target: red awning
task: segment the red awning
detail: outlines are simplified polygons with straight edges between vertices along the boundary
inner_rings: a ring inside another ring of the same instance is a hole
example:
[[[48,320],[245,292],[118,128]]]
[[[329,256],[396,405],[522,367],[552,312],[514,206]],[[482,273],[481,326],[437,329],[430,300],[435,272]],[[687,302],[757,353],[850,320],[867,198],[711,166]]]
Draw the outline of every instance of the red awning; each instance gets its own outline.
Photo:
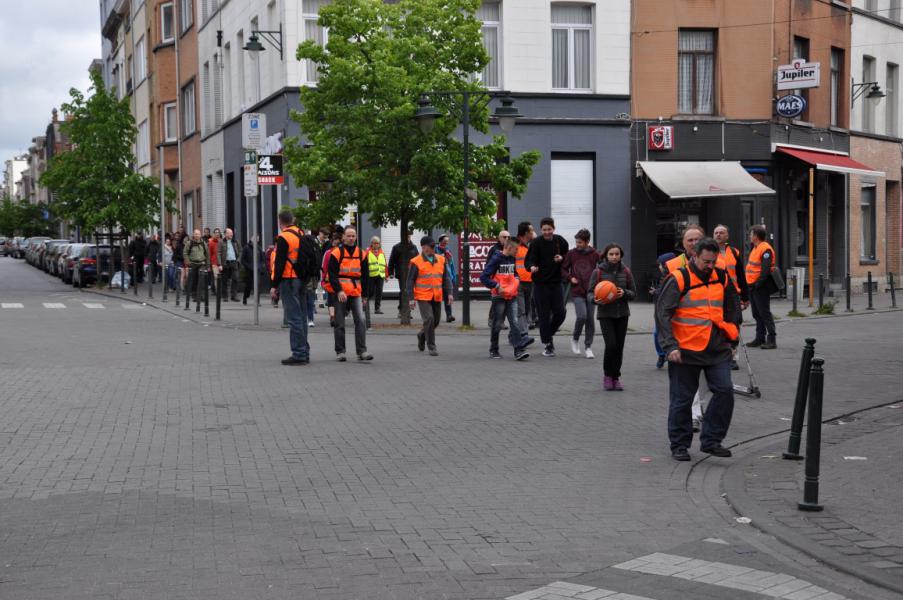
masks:
[[[821,170],[877,177],[885,177],[885,172],[877,171],[847,156],[812,150],[807,150],[777,146],[775,150],[794,157]]]

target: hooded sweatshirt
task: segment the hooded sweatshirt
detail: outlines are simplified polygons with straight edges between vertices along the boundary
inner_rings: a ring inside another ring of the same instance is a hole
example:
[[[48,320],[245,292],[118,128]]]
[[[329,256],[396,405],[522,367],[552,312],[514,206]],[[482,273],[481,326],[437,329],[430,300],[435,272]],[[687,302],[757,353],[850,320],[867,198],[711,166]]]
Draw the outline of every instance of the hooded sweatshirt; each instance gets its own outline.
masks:
[[[599,256],[598,252],[590,246],[582,249],[576,248],[569,250],[561,264],[561,276],[563,281],[571,283],[571,297],[585,297],[591,288],[589,286],[590,279],[596,266]],[[570,278],[576,278],[579,283],[573,284]]]

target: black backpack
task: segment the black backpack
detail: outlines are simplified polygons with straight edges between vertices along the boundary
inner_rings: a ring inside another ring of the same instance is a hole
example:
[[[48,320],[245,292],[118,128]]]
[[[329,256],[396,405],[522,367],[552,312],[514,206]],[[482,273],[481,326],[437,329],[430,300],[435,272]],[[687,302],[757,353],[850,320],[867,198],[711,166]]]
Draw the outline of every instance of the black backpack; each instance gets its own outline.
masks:
[[[320,275],[320,262],[318,258],[320,254],[320,249],[315,239],[309,235],[302,235],[294,229],[286,230],[299,238],[298,256],[296,261],[290,261],[298,279],[305,281]]]

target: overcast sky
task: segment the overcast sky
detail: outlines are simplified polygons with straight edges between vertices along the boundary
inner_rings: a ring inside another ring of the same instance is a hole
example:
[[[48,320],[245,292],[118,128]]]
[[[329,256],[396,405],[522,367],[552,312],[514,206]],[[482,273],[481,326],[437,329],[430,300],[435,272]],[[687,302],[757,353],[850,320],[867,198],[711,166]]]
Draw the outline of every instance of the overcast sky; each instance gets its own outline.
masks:
[[[52,109],[69,100],[69,89],[75,87],[85,91],[89,85],[88,68],[93,58],[101,58],[99,0],[0,0],[0,116],[0,164],[14,155],[27,151],[33,137],[43,135],[50,120]]]

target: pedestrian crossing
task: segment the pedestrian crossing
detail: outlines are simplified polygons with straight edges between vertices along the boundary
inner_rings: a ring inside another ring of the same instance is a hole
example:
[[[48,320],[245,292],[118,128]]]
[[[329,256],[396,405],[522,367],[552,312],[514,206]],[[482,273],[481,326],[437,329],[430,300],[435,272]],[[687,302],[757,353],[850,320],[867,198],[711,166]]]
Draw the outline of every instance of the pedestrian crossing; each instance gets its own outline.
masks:
[[[20,302],[0,302],[0,311],[9,311],[38,308],[45,310],[61,310],[74,309],[79,310],[83,309],[92,310],[120,309],[129,310],[138,310],[146,308],[146,305],[133,303],[112,303],[90,302],[37,302],[28,304]]]

